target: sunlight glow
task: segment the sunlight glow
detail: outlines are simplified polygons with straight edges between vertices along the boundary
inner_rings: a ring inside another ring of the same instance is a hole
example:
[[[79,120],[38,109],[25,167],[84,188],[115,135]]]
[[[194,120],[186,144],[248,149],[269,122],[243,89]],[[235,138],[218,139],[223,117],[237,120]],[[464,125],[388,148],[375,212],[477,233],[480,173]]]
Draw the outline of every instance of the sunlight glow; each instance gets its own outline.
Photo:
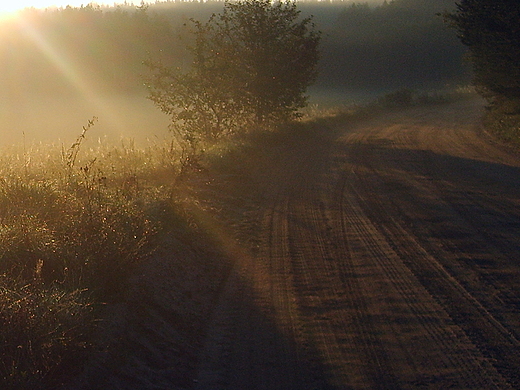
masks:
[[[20,23],[23,27],[23,31],[27,34],[43,53],[47,56],[69,81],[72,84],[80,91],[84,94],[89,96],[93,94],[89,89],[88,85],[82,78],[61,54],[52,46],[48,42],[43,36],[28,23],[21,20]]]
[[[27,8],[35,8],[39,9],[52,8],[64,8],[68,6],[77,7],[86,6],[87,4],[102,5],[113,5],[115,2],[90,2],[87,0],[42,0],[2,1],[0,0],[0,20],[10,18],[16,14],[17,12]],[[128,4],[134,4],[134,1],[127,1]]]
[[[85,5],[89,3],[88,1],[82,0],[77,1],[73,0],[25,0],[23,1],[0,1],[0,12],[12,12],[20,10],[26,8],[40,8],[61,7],[65,7],[69,5],[73,7],[80,7],[81,5]]]
[[[39,0],[7,1],[0,1],[0,21],[11,19],[16,16],[17,12],[27,8],[37,8],[42,9],[54,7],[65,7],[68,5],[75,7],[86,3],[83,1],[63,1],[43,0]]]
[[[119,127],[120,119],[109,107],[110,107],[100,94],[92,88],[88,79],[83,76],[81,72],[77,70],[73,64],[61,50],[50,42],[44,35],[29,22],[22,17],[16,21],[21,26],[23,33],[27,35],[36,45],[41,52],[48,58],[67,80],[69,84],[73,86],[77,92],[79,92],[85,100],[89,102],[96,108],[97,112],[96,116],[101,117],[113,127]]]

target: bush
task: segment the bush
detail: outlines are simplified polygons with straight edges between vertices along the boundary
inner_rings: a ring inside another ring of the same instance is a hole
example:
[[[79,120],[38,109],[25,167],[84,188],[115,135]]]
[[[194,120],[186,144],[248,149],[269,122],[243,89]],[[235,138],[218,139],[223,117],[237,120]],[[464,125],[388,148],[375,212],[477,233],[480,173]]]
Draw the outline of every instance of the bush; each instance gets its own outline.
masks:
[[[223,12],[212,16],[206,23],[192,20],[192,46],[187,45],[191,58],[191,68],[165,66],[159,61],[150,60],[146,62],[152,73],[147,81],[149,97],[161,111],[171,116],[171,129],[186,155],[184,162],[196,158],[206,145],[245,128],[270,125],[295,118],[299,109],[307,104],[306,89],[317,77],[318,48],[320,33],[316,30],[311,18],[301,18],[294,1],[274,2],[266,0],[242,0],[235,2],[225,2]]]

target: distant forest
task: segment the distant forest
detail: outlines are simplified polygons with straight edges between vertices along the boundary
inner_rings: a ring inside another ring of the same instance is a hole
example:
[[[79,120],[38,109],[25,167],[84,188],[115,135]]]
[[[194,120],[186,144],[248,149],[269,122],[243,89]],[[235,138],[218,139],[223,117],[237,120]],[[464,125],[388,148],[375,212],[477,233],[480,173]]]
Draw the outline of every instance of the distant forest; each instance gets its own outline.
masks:
[[[186,43],[185,25],[189,18],[205,21],[211,14],[221,12],[223,5],[221,1],[197,2],[160,1],[140,7],[124,5],[108,7],[90,5],[79,8],[70,8],[24,11],[22,18],[0,25],[0,88],[2,96],[32,92],[64,93],[88,84],[90,89],[124,92],[142,89],[142,75],[147,70],[141,63],[148,58],[160,59],[166,64],[174,66],[186,66],[190,61],[183,48]],[[313,1],[297,2],[303,17],[313,15],[317,28],[323,32],[322,55],[317,88],[348,90],[386,90],[402,88],[428,89],[467,82],[470,78],[469,71],[463,64],[465,49],[452,31],[446,27],[438,13],[454,8],[454,1],[442,0],[393,0],[376,6],[363,3]]]
[[[319,3],[305,4],[302,8],[307,13],[313,13],[324,33],[322,68],[319,84],[330,87],[381,89],[412,88],[438,88],[444,85],[468,82],[470,78],[463,59],[466,50],[458,40],[453,31],[447,28],[442,19],[437,14],[455,6],[455,2],[447,0],[397,0],[375,7],[363,3],[341,7],[332,3],[322,8]]]

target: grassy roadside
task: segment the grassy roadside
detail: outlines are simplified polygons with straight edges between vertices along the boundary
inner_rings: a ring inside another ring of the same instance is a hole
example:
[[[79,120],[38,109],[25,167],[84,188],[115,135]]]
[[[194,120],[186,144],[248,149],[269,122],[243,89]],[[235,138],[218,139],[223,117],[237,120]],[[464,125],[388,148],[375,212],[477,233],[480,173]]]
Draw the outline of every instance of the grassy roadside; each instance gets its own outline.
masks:
[[[503,141],[517,148],[520,147],[520,102],[509,101],[487,107],[487,110],[483,119],[483,123],[486,129]]]
[[[169,145],[157,145],[144,149],[135,148],[130,142],[117,145],[92,145],[88,128],[69,149],[47,145],[7,150],[0,156],[0,329],[0,388],[8,390],[60,388],[79,375],[99,347],[96,340],[105,325],[100,326],[106,304],[126,300],[145,311],[152,298],[149,292],[141,292],[139,297],[130,297],[128,282],[150,257],[171,237],[176,248],[167,249],[171,253],[184,252],[175,263],[181,273],[174,275],[178,296],[190,296],[186,302],[168,303],[171,308],[179,307],[179,313],[192,312],[193,318],[201,319],[202,308],[183,308],[193,297],[187,272],[197,274],[200,281],[213,285],[207,288],[207,295],[216,294],[227,265],[212,264],[226,256],[218,253],[219,239],[197,217],[197,213],[206,213],[230,230],[229,241],[251,238],[259,217],[256,174],[294,142],[312,134],[314,130],[310,124],[297,124],[288,128],[262,133],[239,136],[208,149],[199,165],[179,180],[178,157]],[[198,341],[203,334],[204,323],[186,324],[184,338]],[[110,348],[126,348],[132,352],[132,346],[115,343]],[[195,352],[190,352],[190,359],[196,359]]]
[[[76,375],[92,347],[91,338],[106,302],[118,299],[132,270],[154,247],[156,241],[169,225],[168,214],[174,212],[165,204],[169,196],[168,183],[158,184],[161,175],[167,177],[172,169],[168,146],[139,150],[129,143],[118,146],[92,145],[85,142],[91,123],[69,149],[57,146],[37,146],[4,151],[0,158],[0,330],[0,389],[42,389],[55,388],[68,378]]]

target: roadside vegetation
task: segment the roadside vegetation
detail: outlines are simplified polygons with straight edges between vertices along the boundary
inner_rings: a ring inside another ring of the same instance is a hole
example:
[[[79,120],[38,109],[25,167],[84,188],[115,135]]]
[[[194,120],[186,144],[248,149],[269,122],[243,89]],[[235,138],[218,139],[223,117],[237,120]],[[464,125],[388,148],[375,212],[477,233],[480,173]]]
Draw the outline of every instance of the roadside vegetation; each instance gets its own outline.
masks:
[[[168,183],[160,179],[174,175],[169,145],[142,150],[134,148],[131,143],[113,146],[94,145],[86,140],[95,129],[95,121],[89,121],[75,142],[68,148],[41,145],[17,150],[4,150],[0,158],[0,329],[0,388],[5,389],[30,389],[53,388],[66,378],[78,373],[92,346],[91,340],[105,303],[120,299],[126,281],[140,261],[148,255],[161,235],[175,218],[173,209],[168,201],[170,197]]]
[[[145,63],[152,70],[147,82],[149,97],[159,109],[171,117],[170,128],[185,157],[183,166],[196,162],[205,145],[214,143],[221,139],[252,128],[267,128],[290,121],[298,117],[300,109],[308,104],[307,88],[316,80],[319,55],[320,32],[316,28],[311,17],[302,18],[295,2],[272,3],[268,0],[244,0],[236,2],[225,2],[222,13],[214,14],[205,23],[192,18],[186,35],[190,38],[186,46],[187,58],[192,64],[183,68],[165,65],[159,60],[151,59]]]

